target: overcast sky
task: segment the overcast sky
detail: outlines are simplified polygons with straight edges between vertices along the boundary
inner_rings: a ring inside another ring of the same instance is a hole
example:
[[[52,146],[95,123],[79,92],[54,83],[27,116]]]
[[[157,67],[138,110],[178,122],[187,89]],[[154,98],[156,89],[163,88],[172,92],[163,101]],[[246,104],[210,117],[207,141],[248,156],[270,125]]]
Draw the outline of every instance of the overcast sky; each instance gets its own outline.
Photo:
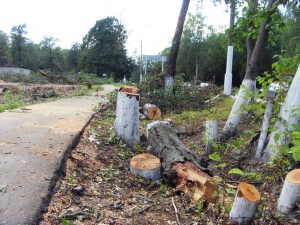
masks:
[[[78,42],[82,43],[82,39],[95,24],[96,21],[110,16],[114,16],[124,24],[128,34],[127,48],[130,55],[136,50],[137,54],[140,54],[141,38],[143,41],[143,54],[157,54],[165,48],[169,46],[175,31],[178,17],[182,4],[182,0],[0,0],[1,5],[0,22],[0,29],[10,35],[11,27],[25,23],[27,26],[27,37],[36,43],[40,43],[45,36],[59,38],[57,45],[63,48],[70,48],[73,43]],[[229,23],[229,13],[225,13],[225,7],[218,6],[217,8],[213,6],[206,0],[204,5],[200,12],[207,17],[206,24],[211,25],[218,29],[219,25],[228,27]],[[189,12],[194,13],[196,9],[196,0],[191,0],[189,10]]]

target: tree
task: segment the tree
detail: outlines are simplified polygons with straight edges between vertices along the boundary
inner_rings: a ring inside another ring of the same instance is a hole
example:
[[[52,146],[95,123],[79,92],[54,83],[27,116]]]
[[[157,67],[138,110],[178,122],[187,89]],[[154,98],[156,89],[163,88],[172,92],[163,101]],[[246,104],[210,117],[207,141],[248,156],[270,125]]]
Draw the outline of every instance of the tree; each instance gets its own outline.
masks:
[[[127,39],[127,33],[122,24],[114,17],[108,17],[101,20],[96,21],[96,24],[92,27],[88,33],[83,39],[82,50],[84,51],[81,65],[86,71],[91,73],[95,73],[99,76],[102,76],[104,73],[113,75],[115,79],[119,79],[124,78],[125,75],[130,76],[130,73],[128,73],[128,60],[126,54],[125,44]]]
[[[176,28],[172,43],[171,51],[169,57],[167,73],[167,76],[165,80],[165,86],[166,88],[171,87],[173,86],[175,74],[176,74],[176,65],[177,57],[179,49],[181,37],[185,20],[186,15],[189,7],[190,0],[183,0],[183,1],[180,13],[178,19]]]
[[[8,35],[4,32],[0,30],[0,65],[7,65],[9,62],[9,56],[10,58],[9,51],[9,39]]]
[[[248,8],[247,12],[244,16],[242,23],[244,23],[246,39],[247,53],[247,64],[245,77],[241,86],[237,97],[235,102],[233,106],[229,117],[224,127],[222,135],[224,139],[226,139],[234,135],[241,118],[243,110],[243,107],[249,97],[249,92],[253,91],[255,84],[255,80],[258,75],[259,67],[259,63],[263,55],[265,47],[269,37],[269,32],[271,31],[273,23],[271,23],[274,19],[278,13],[277,6],[278,8],[278,2],[274,0],[268,0],[265,8],[263,8],[263,5],[259,5],[259,2],[255,0],[248,1]]]
[[[82,51],[81,48],[81,44],[77,43],[74,43],[68,53],[67,59],[68,69],[70,71],[79,71],[79,64],[81,56]]]
[[[53,37],[49,37],[45,36],[41,43],[40,42],[41,49],[43,52],[43,69],[49,69],[54,70],[55,68],[53,61],[54,56],[53,55],[53,51],[56,44],[58,40],[58,39]]]
[[[27,38],[24,36],[27,34],[26,27],[27,29],[27,25],[26,24],[22,24],[18,26],[13,26],[13,28],[11,30],[11,34],[12,44],[11,48],[12,54],[11,52],[12,58],[12,60],[13,64],[21,66],[23,62],[23,56],[24,46],[26,42]]]

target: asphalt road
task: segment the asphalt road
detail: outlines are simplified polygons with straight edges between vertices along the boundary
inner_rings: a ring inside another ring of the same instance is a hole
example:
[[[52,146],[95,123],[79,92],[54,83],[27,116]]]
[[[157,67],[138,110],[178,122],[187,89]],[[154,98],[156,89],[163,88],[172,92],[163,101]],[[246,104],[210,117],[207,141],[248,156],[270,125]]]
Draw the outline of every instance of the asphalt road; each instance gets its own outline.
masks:
[[[78,97],[58,100],[53,102],[37,104],[25,107],[30,110],[17,109],[8,112],[0,113],[0,222],[1,225],[30,225],[37,224],[48,204],[56,184],[58,178],[63,172],[68,155],[78,142],[81,134],[93,115],[101,97],[92,95],[90,96]],[[104,90],[100,95],[113,90],[117,88],[110,85],[104,85]]]

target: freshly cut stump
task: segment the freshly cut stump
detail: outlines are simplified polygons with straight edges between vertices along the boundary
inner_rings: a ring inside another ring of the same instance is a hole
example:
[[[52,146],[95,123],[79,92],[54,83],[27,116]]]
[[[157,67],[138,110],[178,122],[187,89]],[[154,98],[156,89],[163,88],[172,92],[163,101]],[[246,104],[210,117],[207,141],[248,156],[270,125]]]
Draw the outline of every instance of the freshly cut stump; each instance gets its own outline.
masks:
[[[153,181],[160,180],[161,178],[162,171],[160,159],[154,156],[154,155],[143,153],[145,154],[140,154],[133,157],[130,163],[130,171],[133,173],[138,174],[145,178],[153,180]]]
[[[300,199],[300,169],[296,169],[288,173],[285,179],[284,185],[279,198],[277,210],[282,213],[289,213],[293,211],[295,207],[295,202],[299,201]]]
[[[142,111],[145,116],[149,119],[153,120],[155,119],[159,119],[161,116],[161,111],[156,105],[147,103],[148,104],[146,104],[142,107]]]
[[[209,120],[207,121],[206,122],[206,153],[208,154],[212,154],[214,152],[214,148],[212,144],[212,142],[216,142],[218,139],[218,121],[216,120]]]
[[[117,136],[121,138],[124,143],[130,147],[134,146],[140,141],[139,132],[139,98],[138,89],[135,87],[130,87],[124,86],[126,87],[121,87],[118,93],[116,111],[116,117],[114,125],[114,129]]]
[[[240,182],[236,196],[231,210],[229,215],[229,219],[238,223],[239,224],[246,224],[251,221],[256,211],[260,198],[260,194],[256,188],[252,185],[249,184],[245,182]]]

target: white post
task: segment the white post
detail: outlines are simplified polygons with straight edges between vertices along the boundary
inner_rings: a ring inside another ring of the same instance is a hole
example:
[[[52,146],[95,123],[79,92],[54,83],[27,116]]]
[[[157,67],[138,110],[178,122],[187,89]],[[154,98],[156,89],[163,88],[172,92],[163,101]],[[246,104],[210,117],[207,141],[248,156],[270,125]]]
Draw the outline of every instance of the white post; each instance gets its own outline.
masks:
[[[233,52],[233,46],[228,46],[227,59],[226,72],[224,82],[224,94],[230,96],[232,92],[232,70]]]
[[[145,69],[145,74],[147,74],[147,56],[146,54],[146,58]]]
[[[164,56],[162,56],[162,68],[161,72],[163,72],[164,66]]]
[[[256,152],[256,158],[261,158],[262,154],[262,150],[263,150],[269,126],[269,122],[272,112],[273,105],[276,92],[275,90],[270,90],[268,91],[267,100],[267,104],[264,116],[263,123],[260,136],[257,147]]]

